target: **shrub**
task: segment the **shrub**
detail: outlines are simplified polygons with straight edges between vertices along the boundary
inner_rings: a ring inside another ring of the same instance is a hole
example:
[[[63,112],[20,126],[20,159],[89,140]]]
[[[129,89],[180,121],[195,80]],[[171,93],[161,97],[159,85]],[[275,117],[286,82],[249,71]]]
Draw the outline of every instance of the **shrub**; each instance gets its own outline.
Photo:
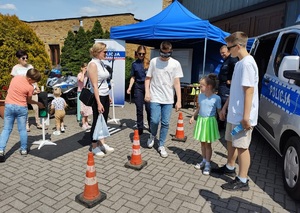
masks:
[[[42,79],[39,85],[45,85],[46,79],[44,72],[45,68],[51,66],[50,59],[46,52],[45,47],[43,43],[37,36],[33,30],[24,22],[20,21],[17,16],[13,15],[4,15],[0,14],[0,71],[0,89],[4,86],[8,86],[10,82],[11,78],[10,74],[13,66],[18,63],[17,59],[15,55],[16,51],[20,49],[26,50],[28,54],[29,60],[28,62],[31,64],[42,73]]]

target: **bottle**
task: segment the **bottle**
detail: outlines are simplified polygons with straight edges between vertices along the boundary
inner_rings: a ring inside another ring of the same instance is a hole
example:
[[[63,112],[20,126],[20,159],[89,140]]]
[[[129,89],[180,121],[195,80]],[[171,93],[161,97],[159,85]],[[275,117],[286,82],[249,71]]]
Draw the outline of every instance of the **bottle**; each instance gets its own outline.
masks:
[[[244,130],[244,129],[241,123],[235,127],[231,132],[232,137],[233,136]]]

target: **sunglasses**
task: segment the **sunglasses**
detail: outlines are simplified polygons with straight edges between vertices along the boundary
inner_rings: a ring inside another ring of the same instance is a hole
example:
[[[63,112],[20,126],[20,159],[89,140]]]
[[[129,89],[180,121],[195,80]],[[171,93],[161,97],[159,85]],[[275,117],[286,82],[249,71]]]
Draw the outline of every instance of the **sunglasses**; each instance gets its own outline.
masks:
[[[233,48],[237,46],[239,44],[234,44],[236,45],[228,46],[227,47],[227,48],[229,51]]]
[[[136,53],[140,56],[143,56],[147,53]]]
[[[21,57],[22,60],[27,60],[29,58],[27,57]]]
[[[103,51],[104,55],[105,54],[109,51]]]
[[[164,58],[168,58],[172,56],[172,52],[168,52],[166,53],[161,50],[160,51],[159,55],[160,53],[160,57]]]

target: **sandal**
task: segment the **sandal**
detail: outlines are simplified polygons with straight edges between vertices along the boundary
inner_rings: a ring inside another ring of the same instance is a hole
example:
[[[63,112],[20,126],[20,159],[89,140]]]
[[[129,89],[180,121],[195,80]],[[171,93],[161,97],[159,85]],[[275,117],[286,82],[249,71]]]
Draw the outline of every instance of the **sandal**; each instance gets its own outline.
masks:
[[[40,123],[38,126],[37,124],[37,129],[42,129],[42,125]],[[49,127],[45,126],[45,130],[48,130],[48,128]]]

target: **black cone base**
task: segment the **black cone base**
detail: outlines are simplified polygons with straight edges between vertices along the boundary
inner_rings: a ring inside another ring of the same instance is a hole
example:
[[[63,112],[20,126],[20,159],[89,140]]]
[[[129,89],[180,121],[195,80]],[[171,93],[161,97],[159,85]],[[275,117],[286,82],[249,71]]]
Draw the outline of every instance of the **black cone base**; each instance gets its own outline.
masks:
[[[105,200],[107,196],[106,193],[103,192],[99,190],[100,191],[100,195],[96,198],[92,200],[88,200],[83,197],[83,193],[80,194],[75,197],[75,201],[80,204],[88,208],[92,208],[93,207]]]
[[[143,161],[142,159],[142,163],[139,165],[134,165],[129,162],[131,161],[128,161],[127,164],[126,162],[124,166],[127,168],[130,168],[136,170],[140,170],[147,165],[147,161]]]
[[[185,142],[187,140],[187,136],[184,136],[184,138],[176,138],[175,135],[172,135],[172,140],[176,141]]]

